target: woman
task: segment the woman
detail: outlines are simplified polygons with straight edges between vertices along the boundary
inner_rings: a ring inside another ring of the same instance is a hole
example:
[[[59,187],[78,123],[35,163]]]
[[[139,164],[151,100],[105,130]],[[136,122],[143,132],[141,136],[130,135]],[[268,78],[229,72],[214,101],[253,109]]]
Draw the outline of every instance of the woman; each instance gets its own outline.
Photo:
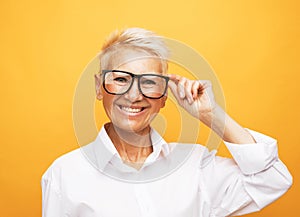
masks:
[[[161,38],[149,31],[137,28],[130,28],[112,34],[104,45],[100,57],[101,72],[95,76],[97,99],[101,100],[110,122],[104,125],[95,141],[82,148],[71,152],[57,159],[42,177],[43,199],[43,217],[71,216],[94,217],[134,217],[147,216],[198,217],[239,215],[260,210],[286,192],[291,185],[292,179],[286,167],[278,158],[276,140],[256,132],[244,129],[224,112],[215,101],[211,85],[208,81],[196,81],[172,74],[167,74],[167,61],[169,53]],[[223,139],[234,159],[228,159],[215,156],[216,151],[210,152],[202,145],[167,144],[150,125],[155,116],[166,103],[168,86],[180,105],[190,114],[208,126]],[[184,160],[180,158],[179,152],[184,154]]]

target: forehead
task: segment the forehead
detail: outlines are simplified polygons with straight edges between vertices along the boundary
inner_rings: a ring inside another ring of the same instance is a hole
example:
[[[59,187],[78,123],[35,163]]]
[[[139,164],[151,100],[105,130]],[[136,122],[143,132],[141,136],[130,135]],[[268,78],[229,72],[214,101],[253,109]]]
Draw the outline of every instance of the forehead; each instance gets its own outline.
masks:
[[[115,54],[113,59],[111,63],[111,69],[116,69],[120,70],[129,71],[136,74],[151,72],[158,73],[162,73],[162,63],[161,59],[148,53],[144,51],[131,50],[127,49],[122,51]]]
[[[135,74],[152,73],[162,73],[162,69],[160,61],[156,59],[144,58],[143,59],[133,60],[125,63],[121,65],[116,68],[115,69],[127,71],[131,72]]]

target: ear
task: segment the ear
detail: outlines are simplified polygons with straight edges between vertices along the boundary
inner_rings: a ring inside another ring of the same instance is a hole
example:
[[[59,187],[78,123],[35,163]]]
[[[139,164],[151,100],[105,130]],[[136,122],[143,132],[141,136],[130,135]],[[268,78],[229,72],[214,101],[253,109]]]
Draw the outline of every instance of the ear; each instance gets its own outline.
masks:
[[[162,97],[161,100],[161,108],[164,108],[166,103],[167,97],[167,95],[166,95]]]
[[[95,81],[95,87],[96,93],[96,97],[98,100],[102,100],[103,98],[103,96],[101,88],[101,75],[97,74],[94,75]]]

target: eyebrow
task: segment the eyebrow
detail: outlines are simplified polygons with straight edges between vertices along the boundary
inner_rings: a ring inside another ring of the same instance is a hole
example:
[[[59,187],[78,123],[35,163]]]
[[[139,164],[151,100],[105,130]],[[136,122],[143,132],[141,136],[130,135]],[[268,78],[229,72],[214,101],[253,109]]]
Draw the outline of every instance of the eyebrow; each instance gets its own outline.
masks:
[[[161,77],[168,78],[170,77],[166,76],[159,72],[146,72],[141,74],[137,74],[127,71],[115,69],[108,70],[106,69],[101,71],[103,72],[101,73],[114,72],[122,72],[127,73],[136,77],[136,76],[139,77],[143,75],[155,75]]]

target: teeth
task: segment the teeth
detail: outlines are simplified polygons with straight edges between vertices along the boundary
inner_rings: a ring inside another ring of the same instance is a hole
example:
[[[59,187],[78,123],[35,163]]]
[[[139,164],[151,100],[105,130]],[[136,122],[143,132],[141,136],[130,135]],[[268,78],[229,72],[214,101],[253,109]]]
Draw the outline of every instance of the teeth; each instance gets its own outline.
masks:
[[[137,108],[123,107],[122,105],[121,109],[127,112],[132,113],[137,113],[141,111],[143,109],[141,108]]]

